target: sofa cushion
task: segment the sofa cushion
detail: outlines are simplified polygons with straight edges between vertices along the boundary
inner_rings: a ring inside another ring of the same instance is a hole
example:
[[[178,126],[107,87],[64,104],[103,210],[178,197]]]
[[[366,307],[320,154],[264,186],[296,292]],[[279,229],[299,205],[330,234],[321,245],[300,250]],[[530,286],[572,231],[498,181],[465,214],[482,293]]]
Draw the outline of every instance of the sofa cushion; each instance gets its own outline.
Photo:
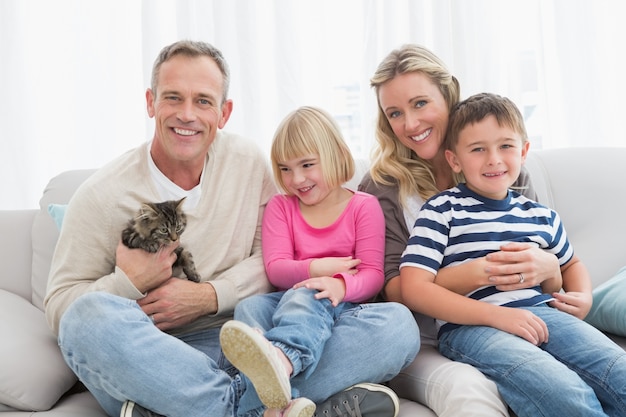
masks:
[[[51,261],[60,231],[48,211],[49,204],[66,204],[79,186],[87,177],[96,170],[76,170],[74,171],[66,171],[51,179],[45,189],[39,204],[40,208],[35,216],[31,233],[32,237],[32,275],[31,279],[32,291],[32,303],[43,311],[43,300],[45,296]]]
[[[616,275],[593,290],[593,306],[589,314],[585,319],[589,323],[601,330],[622,336],[626,336],[626,267],[623,267]]]
[[[53,204],[48,204],[48,211],[54,221],[56,225],[59,230],[61,229],[66,209],[68,204]]]
[[[76,377],[66,364],[61,354],[55,337],[46,323],[44,313],[21,297],[0,289],[0,317],[11,318],[10,320],[0,320],[0,333],[2,340],[0,344],[0,368],[2,375],[0,379],[0,403],[16,409],[37,411],[50,409],[59,399],[76,382]]]

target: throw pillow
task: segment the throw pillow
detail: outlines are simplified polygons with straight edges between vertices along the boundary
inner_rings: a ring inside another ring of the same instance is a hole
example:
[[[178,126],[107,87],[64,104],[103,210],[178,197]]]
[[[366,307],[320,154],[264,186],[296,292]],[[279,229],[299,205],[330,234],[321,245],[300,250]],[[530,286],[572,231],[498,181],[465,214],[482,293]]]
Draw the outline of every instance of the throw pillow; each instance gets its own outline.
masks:
[[[73,386],[77,379],[62,357],[57,341],[47,324],[43,312],[21,297],[4,290],[0,290],[0,317],[11,319],[0,320],[0,332],[2,339],[0,346],[0,367],[2,375],[0,379],[0,403],[19,410],[36,411],[48,410],[58,401],[61,396]]]
[[[616,275],[593,290],[593,305],[591,311],[585,319],[590,324],[599,329],[617,335],[626,337],[626,267],[623,267]]]
[[[51,203],[53,204],[49,204],[47,209],[49,213],[53,219],[58,229],[60,230],[62,226],[63,220],[67,206],[66,204],[55,204]]]

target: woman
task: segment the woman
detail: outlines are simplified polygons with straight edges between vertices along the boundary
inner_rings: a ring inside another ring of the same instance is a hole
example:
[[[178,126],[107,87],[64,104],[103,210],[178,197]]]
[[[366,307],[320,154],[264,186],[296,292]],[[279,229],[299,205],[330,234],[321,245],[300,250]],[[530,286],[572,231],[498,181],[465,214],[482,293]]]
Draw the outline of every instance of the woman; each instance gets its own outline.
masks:
[[[444,156],[443,141],[447,127],[450,110],[460,99],[460,88],[457,79],[450,74],[443,62],[428,49],[415,45],[405,45],[389,54],[380,64],[371,80],[377,96],[378,108],[376,137],[378,146],[374,150],[370,172],[361,182],[359,189],[378,197],[385,215],[386,229],[384,298],[391,301],[402,301],[398,281],[400,260],[406,245],[410,230],[424,201],[435,194],[456,184],[461,178],[454,175]],[[418,401],[432,409],[439,416],[508,416],[508,409],[499,396],[496,385],[471,366],[446,359],[438,353],[434,319],[415,313],[420,328],[422,347],[415,361],[392,382],[392,386],[400,396]],[[439,271],[435,282],[454,292],[464,294],[484,285],[498,285],[499,289],[508,290],[531,287],[549,279],[550,290],[557,291],[561,288],[561,277],[556,257],[528,244],[508,244],[500,251],[474,261]],[[516,185],[524,195],[536,199],[528,174],[523,170]]]

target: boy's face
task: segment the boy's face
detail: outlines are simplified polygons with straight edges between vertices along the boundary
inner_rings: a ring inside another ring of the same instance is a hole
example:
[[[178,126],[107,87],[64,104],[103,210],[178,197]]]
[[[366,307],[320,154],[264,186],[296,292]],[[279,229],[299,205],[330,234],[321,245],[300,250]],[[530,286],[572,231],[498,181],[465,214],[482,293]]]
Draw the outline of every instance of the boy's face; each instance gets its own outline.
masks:
[[[446,158],[455,173],[463,172],[469,189],[490,199],[502,199],[506,197],[509,188],[517,179],[528,152],[529,142],[523,144],[521,136],[510,127],[499,126],[495,116],[491,115],[476,123],[468,125],[461,130],[456,147],[454,151],[446,150]]]

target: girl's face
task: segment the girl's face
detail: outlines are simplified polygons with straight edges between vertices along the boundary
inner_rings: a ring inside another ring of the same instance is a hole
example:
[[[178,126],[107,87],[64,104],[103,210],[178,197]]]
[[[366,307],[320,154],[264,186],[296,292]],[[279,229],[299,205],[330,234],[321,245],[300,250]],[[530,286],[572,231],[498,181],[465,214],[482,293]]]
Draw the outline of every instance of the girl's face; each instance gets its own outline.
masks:
[[[279,161],[277,165],[280,169],[282,181],[288,193],[297,196],[304,205],[311,206],[318,205],[323,202],[332,193],[333,189],[329,188],[324,179],[319,156],[315,154],[311,154],[285,161]]]
[[[447,127],[449,114],[448,105],[436,84],[434,84],[428,76],[420,72],[412,72],[399,75],[379,87],[378,96],[380,105],[394,133],[403,145],[411,149],[421,158],[427,160],[433,160],[441,150]]]
[[[479,122],[465,126],[459,133],[458,142],[453,151],[445,150],[446,157],[454,172],[463,172],[468,188],[479,194],[491,199],[498,200],[505,198],[509,188],[517,179],[529,148],[529,142],[523,143],[522,138],[514,129],[506,126],[500,126],[494,115],[490,115]]]

